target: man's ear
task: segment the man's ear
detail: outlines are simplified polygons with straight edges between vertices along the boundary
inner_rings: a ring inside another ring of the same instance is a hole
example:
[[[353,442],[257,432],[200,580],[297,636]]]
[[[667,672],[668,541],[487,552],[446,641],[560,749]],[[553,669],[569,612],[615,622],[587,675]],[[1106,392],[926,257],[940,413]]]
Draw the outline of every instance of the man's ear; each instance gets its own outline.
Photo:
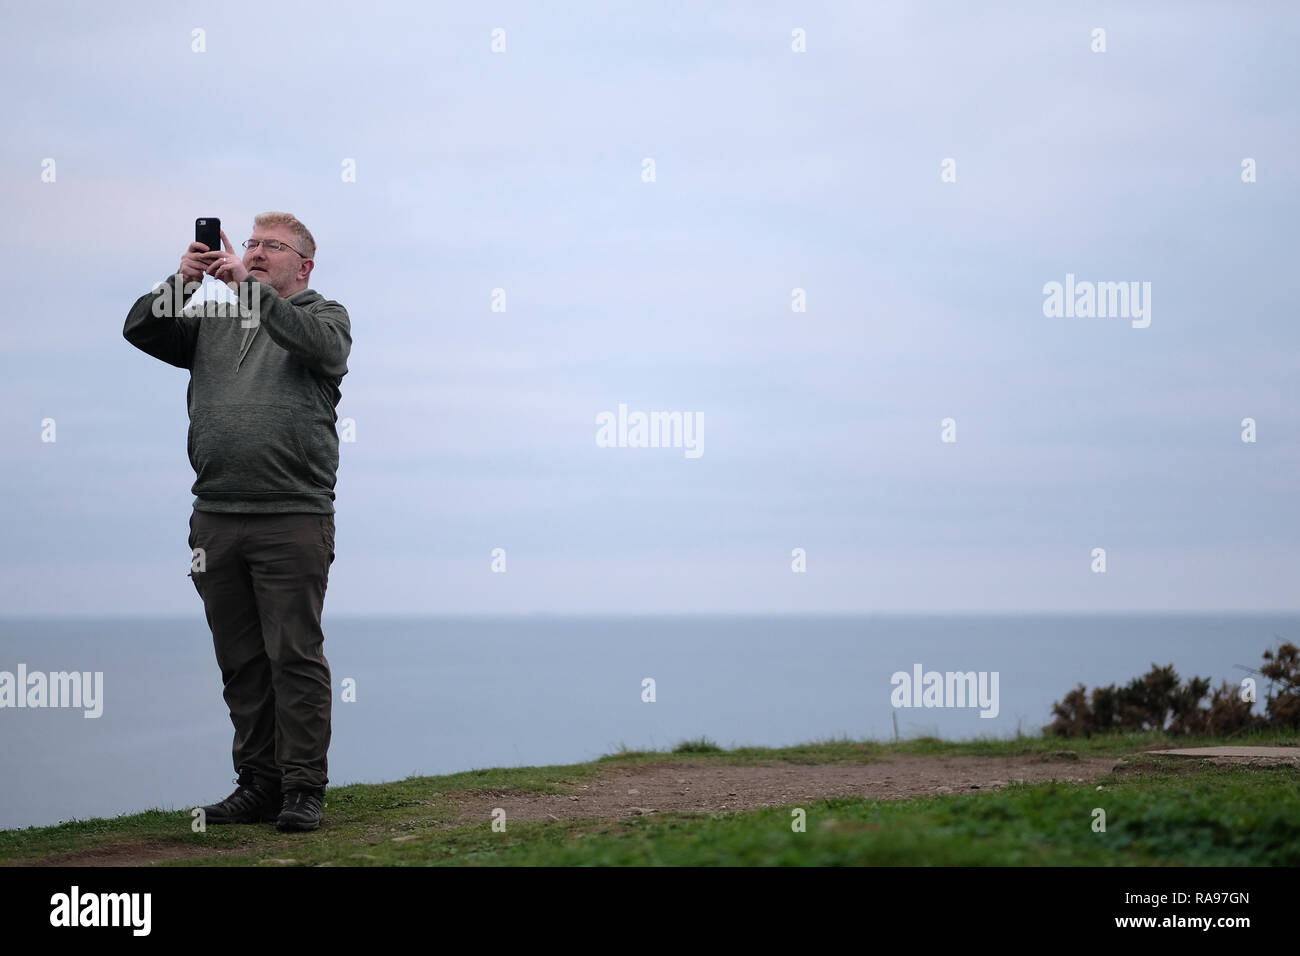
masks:
[[[314,260],[308,259],[304,259],[300,264],[300,269],[299,278],[303,280],[308,279],[314,267]]]

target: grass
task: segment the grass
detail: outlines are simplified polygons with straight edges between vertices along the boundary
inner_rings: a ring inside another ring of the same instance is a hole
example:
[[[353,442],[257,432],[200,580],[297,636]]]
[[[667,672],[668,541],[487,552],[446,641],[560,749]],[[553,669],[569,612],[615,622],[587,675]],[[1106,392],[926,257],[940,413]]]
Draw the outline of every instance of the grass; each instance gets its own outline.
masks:
[[[424,857],[430,863],[487,863],[497,865],[1040,865],[1295,865],[1300,862],[1300,802],[1295,771],[1216,769],[1189,786],[1184,774],[1159,775],[1107,786],[1050,784],[1012,787],[986,794],[919,798],[903,801],[840,799],[816,802],[806,807],[806,832],[794,832],[789,807],[707,817],[632,818],[595,827],[530,824],[512,832],[509,841],[479,839],[470,858]],[[1109,807],[1106,833],[1092,832],[1093,809]]]
[[[205,833],[191,832],[189,811],[160,811],[0,832],[0,864],[54,858],[62,854],[136,848],[170,856],[176,865],[1022,865],[1298,865],[1300,859],[1300,773],[1294,768],[1226,768],[1140,754],[1168,742],[1181,747],[1224,742],[1145,734],[1065,741],[1053,737],[955,742],[924,738],[894,743],[835,739],[784,748],[721,748],[707,737],[685,742],[667,753],[623,750],[590,763],[560,766],[488,769],[381,784],[331,788],[327,795],[327,828],[312,834],[281,835],[269,826],[209,827]],[[494,832],[488,823],[458,825],[455,794],[505,792],[566,793],[610,767],[633,767],[670,760],[715,764],[872,762],[894,754],[1005,756],[1040,754],[1068,762],[1080,756],[1128,757],[1129,767],[1096,783],[1013,785],[997,791],[896,800],[834,799],[797,804],[807,814],[804,833],[792,830],[794,807],[711,814],[659,814],[615,820],[509,821],[506,832]],[[1232,744],[1297,745],[1295,735],[1259,734]],[[1094,808],[1106,811],[1106,833],[1093,832]]]
[[[1070,739],[1051,736],[1008,738],[985,738],[963,741],[953,741],[930,737],[922,737],[894,742],[856,741],[847,737],[833,738],[781,748],[739,747],[724,751],[706,737],[684,742],[671,751],[671,755],[712,753],[719,763],[746,764],[767,760],[812,764],[842,762],[872,762],[891,754],[1010,757],[1040,754],[1073,754],[1078,756],[1119,757],[1143,750],[1208,746],[1298,746],[1300,741],[1293,732],[1261,731],[1230,739],[1192,736],[1172,737],[1161,733],[1119,734]],[[621,749],[598,759],[595,764],[617,763],[631,765],[664,761],[670,752]]]

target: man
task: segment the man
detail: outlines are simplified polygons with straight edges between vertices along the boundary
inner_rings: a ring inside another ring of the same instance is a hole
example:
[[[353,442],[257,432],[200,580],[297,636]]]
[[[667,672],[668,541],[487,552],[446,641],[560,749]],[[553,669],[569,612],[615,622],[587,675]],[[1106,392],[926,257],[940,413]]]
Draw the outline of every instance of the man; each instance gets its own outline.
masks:
[[[337,406],[351,342],[347,310],[307,287],[314,265],[315,241],[305,226],[287,212],[258,215],[241,260],[222,230],[223,252],[192,242],[182,257],[178,272],[136,302],[126,318],[123,337],[149,355],[190,372],[188,456],[196,474],[189,540],[193,582],[204,604],[234,730],[233,755],[238,787],[226,800],[203,808],[208,824],[274,822],[281,831],[315,830],[322,822],[332,697],[329,667],[323,652],[321,612],[334,552],[334,490],[338,463]],[[229,285],[251,318],[229,309],[180,309],[188,283],[201,283],[205,273]]]

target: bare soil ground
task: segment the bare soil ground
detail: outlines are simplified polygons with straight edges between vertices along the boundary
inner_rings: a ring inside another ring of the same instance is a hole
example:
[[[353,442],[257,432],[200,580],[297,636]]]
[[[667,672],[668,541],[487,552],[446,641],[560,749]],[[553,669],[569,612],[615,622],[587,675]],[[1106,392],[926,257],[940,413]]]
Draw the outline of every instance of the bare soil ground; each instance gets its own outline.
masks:
[[[141,841],[125,844],[109,844],[78,852],[62,854],[39,860],[24,862],[14,865],[42,867],[101,867],[147,866],[160,862],[220,855],[226,852],[246,852],[242,851],[209,851],[199,854],[192,847],[151,841]]]
[[[807,765],[776,762],[745,766],[679,762],[616,769],[566,795],[484,791],[452,795],[461,810],[458,826],[490,820],[493,808],[504,808],[507,819],[524,820],[599,818],[609,819],[653,813],[700,813],[733,812],[839,797],[894,799],[1001,788],[1012,781],[1041,782],[1052,780],[1088,782],[1111,772],[1116,759],[1071,757],[1048,755],[1016,757],[930,756],[893,755],[877,763],[856,765],[836,764]]]

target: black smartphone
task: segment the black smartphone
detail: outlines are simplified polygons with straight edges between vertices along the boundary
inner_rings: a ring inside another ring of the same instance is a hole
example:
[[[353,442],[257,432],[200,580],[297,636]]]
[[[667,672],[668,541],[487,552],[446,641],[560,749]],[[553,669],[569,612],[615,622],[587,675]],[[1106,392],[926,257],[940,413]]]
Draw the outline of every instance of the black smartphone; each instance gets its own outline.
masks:
[[[196,218],[195,231],[195,241],[205,244],[209,251],[222,251],[220,219],[211,218]]]

